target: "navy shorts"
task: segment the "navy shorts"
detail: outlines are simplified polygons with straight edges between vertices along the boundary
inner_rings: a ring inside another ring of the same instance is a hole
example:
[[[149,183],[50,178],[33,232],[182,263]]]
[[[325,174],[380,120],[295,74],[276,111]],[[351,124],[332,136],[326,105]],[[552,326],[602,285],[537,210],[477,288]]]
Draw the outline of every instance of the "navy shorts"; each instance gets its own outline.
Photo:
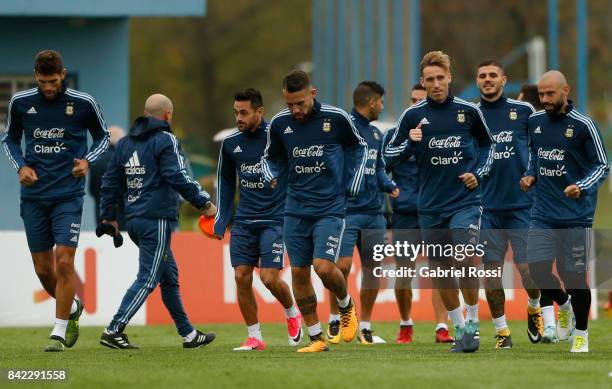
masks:
[[[478,205],[474,205],[459,210],[437,214],[419,214],[419,223],[421,227],[422,237],[426,244],[435,244],[444,245],[448,244],[459,245],[471,245],[476,246],[479,241],[482,207]],[[431,255],[430,260],[449,259],[439,255]]]
[[[305,218],[290,216],[284,216],[284,229],[283,234],[285,238],[286,246],[291,265],[295,267],[300,267],[311,266],[314,258],[329,260],[333,262],[337,261],[341,245],[346,221],[342,218],[333,216],[328,216],[317,219]]]
[[[483,262],[496,262],[503,261],[508,248],[508,242],[512,248],[514,262],[518,264],[527,263],[527,238],[531,214],[531,209],[519,209],[521,210],[503,211],[484,211],[482,216],[481,235],[481,241],[484,246],[484,251]]]
[[[588,268],[589,255],[591,248],[591,230],[590,226],[580,225],[561,225],[538,220],[532,219],[528,235],[527,250],[528,262],[532,262],[551,261],[556,260],[558,267],[562,266],[563,270],[574,272],[586,272]]]
[[[231,229],[230,248],[231,265],[234,267],[241,265],[248,265],[263,268],[282,268],[284,259],[283,227],[280,223],[276,225],[258,225],[234,224]]]
[[[22,199],[20,207],[20,214],[23,219],[28,245],[31,252],[40,252],[47,251],[55,245],[73,247],[77,247],[80,234],[81,222],[83,206],[83,197],[77,197],[72,199],[59,201],[35,201]]]
[[[395,230],[396,229],[419,229],[420,227],[419,222],[419,218],[418,213],[414,212],[415,213],[404,213],[394,212],[391,216],[391,228]]]
[[[340,257],[351,257],[355,246],[357,246],[362,263],[365,261],[367,263],[371,262],[373,245],[378,244],[384,244],[386,239],[386,222],[382,214],[347,214],[345,221],[346,225],[340,248]],[[366,244],[367,248],[362,246],[362,242]]]
[[[393,237],[393,242],[408,242],[411,244],[418,244],[422,242],[418,213],[400,213],[394,212],[391,217],[391,225]],[[400,261],[404,260],[408,260],[411,258],[395,256],[395,258]]]

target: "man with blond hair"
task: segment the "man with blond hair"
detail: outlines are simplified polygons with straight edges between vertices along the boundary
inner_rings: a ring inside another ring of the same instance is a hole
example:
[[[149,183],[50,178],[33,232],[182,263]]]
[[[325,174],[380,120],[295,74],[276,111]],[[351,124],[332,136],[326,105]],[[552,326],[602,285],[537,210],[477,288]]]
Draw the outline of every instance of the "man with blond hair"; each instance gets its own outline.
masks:
[[[450,58],[442,51],[433,51],[426,54],[421,61],[421,82],[427,92],[427,98],[405,110],[398,121],[397,127],[385,149],[386,157],[415,155],[419,173],[419,192],[418,201],[419,223],[425,243],[441,247],[450,245],[458,250],[477,246],[482,212],[479,184],[489,171],[493,160],[493,140],[482,113],[476,105],[453,96],[449,88],[451,83]],[[479,278],[467,275],[459,278],[459,284],[467,309],[467,324],[463,314],[463,308],[460,303],[456,280],[452,277],[433,278],[435,288],[441,288],[441,297],[455,327],[455,342],[452,352],[475,352],[479,346],[478,307]],[[440,249],[428,254],[430,268],[452,271],[457,268],[468,272],[473,266],[473,255],[460,256],[458,251],[449,255]]]

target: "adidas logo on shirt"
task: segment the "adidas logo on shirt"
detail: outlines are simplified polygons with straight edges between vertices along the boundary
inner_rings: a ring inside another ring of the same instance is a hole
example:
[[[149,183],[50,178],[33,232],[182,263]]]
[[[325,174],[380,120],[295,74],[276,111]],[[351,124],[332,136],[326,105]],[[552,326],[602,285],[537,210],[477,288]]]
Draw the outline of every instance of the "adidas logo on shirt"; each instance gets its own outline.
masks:
[[[282,260],[280,260],[280,256],[276,256],[274,260],[273,261],[274,263],[278,263]]]
[[[290,126],[287,126],[285,130],[284,129],[284,134],[289,134],[293,133],[293,131]]]
[[[145,168],[145,167],[140,165],[140,163],[137,151],[133,151],[135,152],[133,154],[125,165],[125,173],[126,175],[130,175],[145,174],[146,173]]]
[[[331,248],[327,250],[326,253],[327,254],[331,255],[335,255],[333,248]]]
[[[240,146],[237,146],[233,151],[234,153],[238,153],[242,152],[242,148],[241,150]]]
[[[426,117],[423,117],[420,122],[420,124],[430,124],[430,123],[427,119]]]
[[[542,133],[539,125],[534,131],[534,133],[540,134]]]
[[[27,112],[27,114],[37,114],[37,113],[36,109],[32,106]]]

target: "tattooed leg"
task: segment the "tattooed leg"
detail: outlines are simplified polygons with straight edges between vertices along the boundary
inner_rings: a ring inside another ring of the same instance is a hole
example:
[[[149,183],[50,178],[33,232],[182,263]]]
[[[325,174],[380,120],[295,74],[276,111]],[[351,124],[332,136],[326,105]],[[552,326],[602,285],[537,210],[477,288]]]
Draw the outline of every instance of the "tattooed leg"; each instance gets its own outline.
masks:
[[[488,304],[493,318],[498,318],[504,315],[505,293],[504,291],[501,277],[489,278],[485,279],[485,292]],[[501,264],[494,262],[485,263],[485,269],[489,270],[493,270],[498,268]]]
[[[309,266],[307,267],[292,267],[292,282],[294,297],[300,311],[307,326],[311,326],[317,324],[319,321],[316,310],[317,302],[315,292],[311,282],[311,271]]]

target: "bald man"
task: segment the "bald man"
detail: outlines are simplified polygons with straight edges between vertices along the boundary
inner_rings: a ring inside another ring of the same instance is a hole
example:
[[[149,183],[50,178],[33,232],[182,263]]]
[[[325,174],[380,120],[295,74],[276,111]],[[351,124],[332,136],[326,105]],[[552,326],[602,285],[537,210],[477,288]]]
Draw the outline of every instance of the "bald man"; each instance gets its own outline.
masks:
[[[541,303],[544,322],[543,343],[553,343],[572,339],[571,352],[588,352],[588,319],[591,301],[591,295],[587,281],[587,269],[591,244],[590,233],[596,206],[597,190],[609,173],[607,154],[599,131],[592,120],[575,109],[568,97],[570,89],[563,74],[558,71],[549,71],[544,74],[538,84],[538,94],[544,110],[533,113],[527,121],[530,140],[530,156],[527,171],[519,184],[524,191],[534,188],[535,196],[528,239],[528,258],[530,274],[541,291]],[[559,305],[559,320],[555,328],[553,301]],[[551,272],[555,260],[558,274],[563,281],[565,290],[561,288],[559,278]],[[572,312],[575,317],[575,330],[572,321]]]
[[[183,151],[170,126],[172,120],[173,106],[169,98],[160,94],[155,94],[146,99],[144,116],[137,118],[127,137],[120,141],[103,177],[101,207],[102,224],[112,225],[118,235],[117,215],[118,199],[123,202],[129,236],[139,248],[139,270],[136,279],[124,296],[118,311],[109,325],[101,336],[100,344],[115,349],[133,349],[138,347],[130,343],[124,329],[152,291],[159,283],[163,302],[173,319],[179,334],[183,339],[183,348],[198,348],[210,343],[216,336],[212,333],[204,333],[197,330],[191,325],[183,308],[179,292],[178,271],[171,249],[171,232],[178,223],[179,195],[207,216],[214,216],[217,208],[210,202],[210,196],[187,173]]]

